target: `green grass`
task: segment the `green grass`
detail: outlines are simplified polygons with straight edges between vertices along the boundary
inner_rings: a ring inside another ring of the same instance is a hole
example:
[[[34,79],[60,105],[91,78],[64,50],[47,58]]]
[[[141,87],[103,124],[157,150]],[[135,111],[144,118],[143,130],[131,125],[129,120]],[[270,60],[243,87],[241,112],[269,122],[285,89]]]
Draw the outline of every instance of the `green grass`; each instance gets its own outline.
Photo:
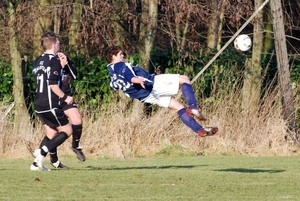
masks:
[[[53,170],[49,172],[35,172],[28,170],[32,160],[17,159],[13,160],[0,160],[0,200],[11,200],[15,201],[24,200],[144,200],[222,200],[273,200],[300,200],[300,157],[246,157],[242,156],[236,157],[229,156],[217,157],[200,156],[195,157],[124,159],[89,159],[83,163],[78,162],[74,157],[66,157],[61,161],[73,169],[67,170]],[[44,166],[49,166],[47,161]]]

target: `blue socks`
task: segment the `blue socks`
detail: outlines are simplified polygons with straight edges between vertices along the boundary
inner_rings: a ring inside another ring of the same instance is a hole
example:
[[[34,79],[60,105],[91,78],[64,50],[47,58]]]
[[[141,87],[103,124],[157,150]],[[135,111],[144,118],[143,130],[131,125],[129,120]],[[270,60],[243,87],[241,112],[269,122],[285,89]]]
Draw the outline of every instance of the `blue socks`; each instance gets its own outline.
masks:
[[[191,116],[186,113],[186,108],[184,108],[180,110],[179,109],[178,114],[182,122],[190,128],[196,133],[197,133],[204,128]]]
[[[188,105],[193,109],[197,109],[197,102],[195,96],[194,91],[191,85],[187,83],[183,83],[182,86],[182,93],[184,97],[185,98]]]

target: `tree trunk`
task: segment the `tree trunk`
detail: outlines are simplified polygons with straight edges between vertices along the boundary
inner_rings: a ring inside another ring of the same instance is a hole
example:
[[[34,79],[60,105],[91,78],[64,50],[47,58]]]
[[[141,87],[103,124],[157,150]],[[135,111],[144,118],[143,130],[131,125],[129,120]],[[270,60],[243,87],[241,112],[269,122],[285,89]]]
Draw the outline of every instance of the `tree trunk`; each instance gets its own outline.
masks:
[[[84,0],[74,0],[73,6],[72,13],[70,17],[70,27],[68,37],[69,35],[69,44],[71,51],[75,51],[78,50],[78,41],[80,37],[80,21],[82,13],[82,5],[84,2]]]
[[[264,16],[266,16],[265,31],[264,47],[264,51],[267,52],[271,51],[274,47],[273,32],[273,27],[272,22],[271,11],[272,10],[268,9],[268,13]]]
[[[50,14],[48,13],[46,8],[51,4],[51,0],[34,0],[34,2],[37,6],[36,5],[37,10],[35,12],[37,13],[37,17],[38,16],[34,25],[33,42],[33,58],[37,58],[42,52],[43,51],[41,46],[40,41],[42,34],[47,31],[50,31],[51,26],[52,22],[52,18]]]
[[[148,1],[142,1],[142,14],[140,28],[140,38],[139,40],[141,45],[139,49],[140,61],[140,65],[150,72],[154,72],[154,68],[150,67],[150,61],[151,51],[154,45],[153,44],[155,37],[157,24],[158,16],[158,0],[150,0]]]
[[[210,15],[208,28],[207,45],[210,49],[216,48],[219,50],[221,46],[221,39],[222,33],[221,31],[223,26],[224,10],[224,4],[226,0],[213,0],[211,1],[212,7],[212,11]]]
[[[118,13],[113,12],[113,25],[114,29],[113,31],[115,36],[116,44],[121,46],[124,50],[124,42],[127,35],[127,34],[122,26],[124,23],[124,18],[119,16],[123,16],[125,12],[125,10],[124,12],[125,7],[121,7],[120,10],[120,12]],[[119,4],[118,0],[117,2],[114,2],[113,7],[115,4]],[[129,1],[128,4],[130,3]]]
[[[297,130],[295,116],[294,100],[293,96],[292,87],[290,80],[290,72],[288,60],[286,40],[282,8],[281,1],[273,0],[270,3],[272,15],[275,43],[276,56],[278,69],[280,87],[282,104],[283,108],[283,115],[284,119],[287,123],[288,128],[287,132],[289,133],[285,136],[286,139],[290,137],[294,142],[297,141]]]
[[[26,106],[24,98],[24,90],[22,70],[22,62],[21,55],[18,49],[19,42],[17,33],[13,30],[18,30],[13,26],[16,21],[15,9],[12,3],[8,1],[8,11],[10,16],[9,21],[10,26],[9,31],[10,36],[9,38],[10,52],[12,69],[13,77],[13,91],[15,108],[14,121],[14,133],[22,136],[29,141],[31,132],[31,127],[29,115]]]
[[[246,61],[246,65],[244,78],[243,93],[243,107],[245,115],[250,118],[255,115],[258,109],[260,97],[261,89],[261,83],[262,79],[261,74],[261,57],[263,46],[263,29],[264,31],[263,24],[263,12],[259,12],[254,19],[253,42],[252,56],[251,60]],[[255,9],[259,8],[263,2],[263,0],[255,0]]]
[[[175,7],[175,11],[174,9],[175,15],[174,13],[175,19],[175,29],[177,41],[177,50],[180,54],[184,52],[186,43],[186,36],[188,32],[189,24],[191,9],[192,8],[188,8],[188,9],[186,12],[186,20],[183,27],[177,18],[180,18],[182,10],[183,9],[179,7]],[[187,1],[188,5],[190,2],[191,1]],[[179,3],[176,0],[177,4]],[[180,61],[179,61],[180,63],[182,62]]]
[[[51,5],[52,3],[54,12],[52,14],[54,15],[52,16],[53,22],[53,28],[54,34],[55,32],[58,36],[60,34],[61,22],[62,21],[61,18],[61,12],[59,6],[57,6],[55,5],[59,5],[64,3],[60,0],[52,0]]]
[[[207,36],[207,43],[208,51],[210,51],[213,49],[217,49],[218,51],[221,47],[222,31],[224,15],[224,5],[226,0],[213,0],[209,3],[211,3],[211,10],[208,27]],[[213,70],[212,77],[212,82],[214,83],[218,83],[219,75],[219,67],[217,64],[213,64],[212,67],[212,72]],[[217,84],[213,84],[214,87]]]

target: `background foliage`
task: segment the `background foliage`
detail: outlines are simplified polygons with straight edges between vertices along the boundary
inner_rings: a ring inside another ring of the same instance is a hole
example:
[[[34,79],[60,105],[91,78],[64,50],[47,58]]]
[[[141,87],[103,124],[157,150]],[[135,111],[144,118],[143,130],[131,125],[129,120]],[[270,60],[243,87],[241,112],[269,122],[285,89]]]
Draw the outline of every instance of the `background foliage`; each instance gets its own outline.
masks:
[[[288,155],[297,154],[297,150],[287,148],[288,142],[281,140],[287,129],[282,116],[280,94],[278,90],[276,53],[273,48],[273,30],[267,27],[272,26],[270,9],[267,5],[263,10],[263,21],[264,47],[261,54],[262,86],[258,108],[249,118],[243,113],[242,90],[247,63],[251,60],[252,51],[238,53],[231,44],[193,84],[199,103],[208,118],[208,122],[201,122],[205,126],[217,125],[220,129],[217,139],[197,139],[178,119],[175,113],[157,109],[149,115],[143,114],[143,108],[138,104],[109,89],[106,63],[101,54],[105,46],[113,44],[122,45],[128,61],[136,65],[140,64],[143,46],[141,34],[141,27],[149,22],[141,17],[148,9],[140,3],[152,1],[139,1],[133,0],[125,1],[97,0],[93,1],[65,0],[32,0],[16,1],[6,0],[0,2],[0,73],[0,99],[0,111],[4,113],[13,100],[13,88],[11,69],[11,57],[17,54],[10,54],[10,38],[17,35],[18,46],[14,48],[19,50],[23,58],[28,57],[27,63],[22,62],[25,100],[31,117],[33,113],[32,103],[35,91],[31,74],[32,62],[41,51],[35,46],[39,41],[40,33],[36,34],[36,22],[47,22],[50,26],[44,31],[53,30],[59,35],[62,45],[61,50],[73,60],[79,72],[78,80],[72,82],[75,99],[79,105],[84,121],[84,135],[82,142],[88,155],[97,155],[128,157],[151,155],[169,146],[188,148],[193,154],[215,154]],[[219,45],[224,45],[254,11],[254,4],[258,0],[248,0],[242,1],[232,0],[220,1],[202,0],[198,1],[172,0],[158,1],[158,20],[156,26],[157,31],[149,62],[154,73],[179,73],[194,78],[215,54],[219,48],[208,47],[208,27],[212,24],[215,14],[214,3],[225,2]],[[291,77],[296,107],[299,107],[299,34],[299,2],[295,1],[282,0],[284,23],[286,30]],[[7,118],[1,118],[0,149],[3,153],[14,152],[14,148],[24,148],[24,133],[28,135],[33,147],[37,147],[44,134],[42,127],[37,120],[30,132],[15,132],[11,129],[19,122],[13,123],[14,113],[8,113]],[[78,30],[72,33],[77,33],[79,37],[76,43],[71,44],[71,29],[76,21],[80,25]],[[242,32],[253,37],[255,19]],[[9,20],[11,15],[7,11],[8,3],[12,3],[16,16],[14,21]],[[62,145],[62,149],[68,153],[68,145]],[[80,5],[80,14],[75,12]],[[21,133],[13,137],[11,133]],[[13,33],[8,31],[14,26]],[[146,30],[153,28],[146,26]]]
[[[70,53],[70,57],[74,63],[78,71],[78,79],[72,82],[72,86],[76,102],[80,105],[84,105],[86,109],[94,110],[100,102],[105,109],[105,104],[109,103],[112,97],[114,97],[114,93],[109,86],[109,75],[106,67],[107,63],[102,57],[96,57],[88,59],[82,55],[78,55]],[[199,79],[195,81],[194,87],[199,98],[207,98],[218,90],[218,80],[226,80],[227,85],[235,85],[238,79],[241,85],[242,77],[246,60],[251,57],[251,51],[243,53],[236,51],[232,46],[226,49],[214,63],[212,67],[207,70]],[[217,50],[213,50],[202,54],[190,53],[184,57],[185,62],[181,65],[177,63],[178,59],[177,55],[171,55],[171,52],[154,49],[151,56],[151,61],[155,68],[155,73],[176,73],[188,75],[191,79],[197,75],[209,60],[213,57]],[[0,94],[1,99],[6,100],[13,101],[11,93],[13,85],[12,78],[12,73],[10,63],[6,62],[1,62],[0,67],[1,71]],[[267,53],[262,56],[262,66],[264,73],[263,85],[262,88],[268,87],[271,82],[273,82],[277,72],[276,59],[271,53]],[[34,94],[34,81],[31,73],[33,67],[31,61],[23,65],[24,69],[24,82],[25,98],[32,115]],[[297,55],[290,55],[291,75],[291,79],[295,87],[299,84],[300,66],[300,57]],[[128,60],[138,66],[139,60],[139,54],[128,55]]]

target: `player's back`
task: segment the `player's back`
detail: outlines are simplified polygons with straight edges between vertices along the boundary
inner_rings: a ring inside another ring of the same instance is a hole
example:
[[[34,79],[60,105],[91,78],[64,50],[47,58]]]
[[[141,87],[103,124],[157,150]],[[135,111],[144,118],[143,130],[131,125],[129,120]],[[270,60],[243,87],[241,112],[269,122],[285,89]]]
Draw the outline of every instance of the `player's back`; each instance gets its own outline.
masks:
[[[36,86],[36,95],[34,103],[35,109],[37,111],[46,111],[53,108],[57,108],[59,105],[59,98],[56,94],[51,91],[50,85],[54,84],[58,84],[60,77],[61,66],[59,61],[56,55],[52,54],[44,54],[39,57],[38,57],[34,63],[34,67],[33,72],[34,77]]]

